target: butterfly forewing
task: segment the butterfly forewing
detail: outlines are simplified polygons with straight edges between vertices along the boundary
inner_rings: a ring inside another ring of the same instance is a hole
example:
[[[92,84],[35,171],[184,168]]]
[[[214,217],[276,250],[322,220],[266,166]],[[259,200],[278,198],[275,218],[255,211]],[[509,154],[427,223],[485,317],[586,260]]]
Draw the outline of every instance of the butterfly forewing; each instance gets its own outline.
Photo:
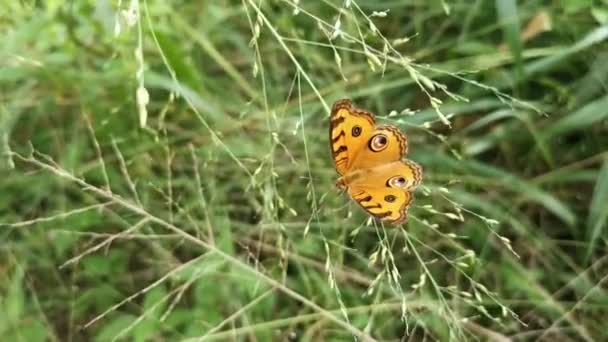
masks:
[[[373,114],[355,108],[350,100],[340,100],[335,103],[332,109],[330,120],[330,141],[332,152],[332,156],[337,171],[340,175],[344,175],[352,169],[352,165],[357,155],[365,146],[375,127],[375,120]]]
[[[390,125],[383,125],[375,128],[365,145],[355,157],[351,165],[354,170],[371,168],[388,163],[401,160],[406,155],[408,146],[406,137],[396,126]],[[380,142],[386,142],[381,145]]]

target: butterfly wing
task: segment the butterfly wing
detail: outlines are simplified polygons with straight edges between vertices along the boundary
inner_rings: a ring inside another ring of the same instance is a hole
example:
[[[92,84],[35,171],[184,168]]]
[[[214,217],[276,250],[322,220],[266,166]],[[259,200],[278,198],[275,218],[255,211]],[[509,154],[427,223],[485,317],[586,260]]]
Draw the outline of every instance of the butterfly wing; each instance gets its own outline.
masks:
[[[384,164],[401,160],[407,154],[408,148],[407,138],[398,127],[391,125],[383,125],[377,127],[369,137],[353,161],[351,167],[354,170],[372,168]]]
[[[352,169],[354,160],[360,152],[366,145],[374,130],[375,124],[374,114],[354,107],[351,100],[345,99],[335,102],[332,108],[330,120],[330,141],[332,152],[332,156],[337,172],[342,176]]]
[[[391,224],[399,224],[404,223],[407,219],[407,211],[409,206],[413,200],[413,194],[409,191],[401,189],[392,188],[388,189],[378,188],[354,187],[350,187],[348,193],[363,209],[376,218]]]
[[[348,186],[348,194],[369,213],[379,219],[394,224],[399,224],[405,222],[407,218],[407,210],[414,198],[412,192],[420,183],[422,179],[422,168],[417,164],[409,160],[403,160],[380,165],[370,169],[365,170],[364,174],[356,178]]]

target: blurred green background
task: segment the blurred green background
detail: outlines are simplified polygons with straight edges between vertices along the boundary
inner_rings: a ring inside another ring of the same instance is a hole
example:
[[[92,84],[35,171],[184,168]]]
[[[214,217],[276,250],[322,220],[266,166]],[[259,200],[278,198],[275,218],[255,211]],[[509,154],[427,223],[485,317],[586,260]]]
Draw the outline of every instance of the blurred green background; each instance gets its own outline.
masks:
[[[377,340],[396,341],[606,341],[608,305],[606,222],[608,215],[608,0],[535,1],[491,0],[380,1],[370,0],[285,1],[273,0],[214,1],[26,0],[3,2],[0,11],[0,337],[4,341],[170,341],[178,340],[293,341]],[[409,135],[410,158],[425,167],[423,186],[417,190],[408,225],[395,228],[372,221],[353,202],[338,192],[328,144],[328,111],[334,101],[345,97],[376,114],[379,122],[396,124]]]

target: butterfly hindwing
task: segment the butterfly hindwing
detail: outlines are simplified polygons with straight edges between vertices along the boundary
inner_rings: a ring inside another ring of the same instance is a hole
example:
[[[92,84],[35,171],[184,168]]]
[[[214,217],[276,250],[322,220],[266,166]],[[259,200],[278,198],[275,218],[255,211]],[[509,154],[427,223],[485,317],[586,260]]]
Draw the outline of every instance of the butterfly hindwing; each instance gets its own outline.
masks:
[[[407,209],[413,200],[413,196],[411,192],[406,190],[395,188],[376,188],[353,186],[349,188],[349,194],[362,208],[375,217],[383,221],[394,224],[399,224],[407,221]]]
[[[330,119],[330,141],[332,152],[332,156],[337,172],[342,176],[350,171],[356,156],[365,146],[375,127],[375,120],[373,114],[359,109],[355,108],[350,100],[338,100],[333,106]]]
[[[422,168],[414,162],[409,160],[401,160],[380,165],[361,172],[358,177],[353,178],[348,187],[348,192],[351,197],[367,211],[374,216],[384,221],[395,224],[404,222],[407,218],[407,209],[413,200],[412,192],[420,183],[422,179]]]

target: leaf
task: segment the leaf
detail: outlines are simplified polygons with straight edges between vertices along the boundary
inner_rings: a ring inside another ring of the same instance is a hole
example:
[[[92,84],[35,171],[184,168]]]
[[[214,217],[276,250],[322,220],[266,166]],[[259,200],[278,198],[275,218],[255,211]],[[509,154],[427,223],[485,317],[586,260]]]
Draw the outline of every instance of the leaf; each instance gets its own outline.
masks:
[[[608,63],[604,63],[608,58],[608,52],[602,52],[595,57],[589,70],[584,77],[574,85],[573,89],[575,90],[574,101],[572,104],[572,108],[577,108],[601,96],[605,90],[606,85],[608,82]]]
[[[98,342],[106,341],[110,341],[114,339],[119,333],[130,325],[136,318],[132,315],[120,314],[114,318],[110,320],[106,323],[100,328],[95,336],[94,341],[100,341]]]
[[[146,294],[140,314],[144,316],[145,318],[139,322],[132,332],[134,342],[135,341],[148,341],[153,340],[153,336],[162,330],[159,321],[167,302],[162,300],[166,295],[166,290],[163,285],[156,287]]]
[[[537,203],[572,227],[576,222],[576,217],[572,210],[563,202],[556,197],[551,193],[546,191],[535,184],[522,178],[517,175],[485,163],[473,160],[459,161],[448,157],[440,153],[432,154],[435,163],[436,162],[456,168],[464,169],[470,175],[476,174],[491,179],[500,180],[501,186],[522,196],[528,201]]]
[[[525,74],[527,77],[549,70],[558,64],[563,62],[570,57],[574,57],[578,56],[580,52],[594,45],[602,42],[608,39],[608,24],[595,29],[583,37],[582,39],[559,52],[527,64],[525,68]]]
[[[594,18],[598,23],[603,25],[608,24],[608,9],[601,7],[595,7],[591,9],[591,13]]]
[[[545,11],[541,11],[529,20],[526,26],[521,34],[521,38],[523,41],[527,41],[539,35],[544,32],[552,30],[552,23],[550,15]]]
[[[200,86],[202,82],[200,79],[199,74],[192,64],[187,52],[184,50],[182,46],[178,44],[174,37],[159,30],[155,31],[155,33],[159,46],[167,60],[168,64],[175,73],[177,79],[185,85],[194,90],[200,90]]]
[[[588,261],[595,248],[597,241],[606,225],[608,218],[608,160],[604,162],[604,163],[598,175],[590,205],[589,211],[589,215],[587,219],[587,231],[589,246],[587,251],[586,260]]]
[[[565,13],[570,15],[592,7],[593,5],[593,0],[578,0],[574,1],[563,1],[563,9]]]
[[[515,0],[496,0],[496,8],[498,17],[503,30],[504,39],[508,44],[516,62],[518,72],[522,70],[522,44],[520,38],[521,37],[520,30],[520,24],[517,7],[517,4]]]
[[[3,302],[3,310],[6,315],[4,318],[15,323],[19,322],[19,320],[22,316],[24,312],[25,302],[25,295],[23,289],[23,280],[24,272],[22,268],[18,267],[16,272],[14,275],[7,294]]]
[[[605,109],[608,108],[608,95],[588,104],[577,111],[562,118],[547,129],[544,133],[543,138],[546,140],[556,136],[570,131],[587,128],[595,123],[608,118],[608,111]]]
[[[476,171],[496,179],[500,179],[505,186],[519,193],[531,201],[541,205],[561,219],[570,226],[574,225],[576,221],[576,217],[567,205],[558,199],[552,194],[543,190],[534,184],[526,181],[514,175],[486,164],[470,161],[466,163]]]

